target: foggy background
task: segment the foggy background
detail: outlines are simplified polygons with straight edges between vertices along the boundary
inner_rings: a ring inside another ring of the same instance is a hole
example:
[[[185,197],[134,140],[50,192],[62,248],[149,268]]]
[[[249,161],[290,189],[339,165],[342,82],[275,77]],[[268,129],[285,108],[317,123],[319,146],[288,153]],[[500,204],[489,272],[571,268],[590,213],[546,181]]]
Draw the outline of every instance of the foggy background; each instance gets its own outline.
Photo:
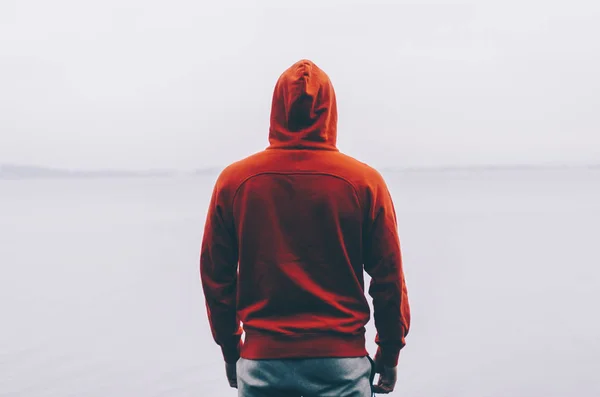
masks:
[[[301,58],[311,59],[331,76],[339,101],[339,149],[375,166],[432,166],[492,164],[600,164],[600,3],[596,1],[387,1],[174,1],[108,0],[102,1],[52,0],[1,0],[0,5],[0,162],[80,169],[107,168],[147,169],[152,168],[189,169],[224,165],[266,147],[271,95],[280,72]]]
[[[600,1],[361,1],[272,1],[0,0],[0,397],[173,397],[236,396],[236,391],[228,387],[220,350],[211,337],[199,276],[199,251],[208,203],[219,168],[266,147],[273,87],[281,72],[301,58],[311,59],[330,75],[337,93],[339,117],[339,149],[382,170],[395,204],[412,313],[411,330],[399,362],[397,389],[389,396],[434,397],[600,397],[600,321],[597,315],[600,298],[599,242],[600,207]],[[23,165],[82,170],[211,169],[196,173],[56,172]],[[481,165],[592,165],[596,167],[494,168],[448,169]],[[367,349],[375,353],[373,321],[367,325]]]

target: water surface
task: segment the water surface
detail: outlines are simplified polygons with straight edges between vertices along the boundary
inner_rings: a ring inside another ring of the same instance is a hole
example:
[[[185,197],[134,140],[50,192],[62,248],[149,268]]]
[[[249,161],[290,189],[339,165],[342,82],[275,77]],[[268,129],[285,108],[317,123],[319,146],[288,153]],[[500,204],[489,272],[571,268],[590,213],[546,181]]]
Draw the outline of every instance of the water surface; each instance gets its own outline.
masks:
[[[213,343],[206,317],[198,269],[199,249],[208,200],[216,175],[174,178],[0,180],[0,396],[30,397],[131,397],[236,396],[235,391],[227,387],[219,348]],[[504,397],[559,396],[591,397],[600,395],[600,252],[600,170],[565,170],[408,172],[384,173],[396,203],[413,317],[412,329],[401,357],[398,388],[392,396]],[[368,327],[369,348],[374,353],[373,324]]]

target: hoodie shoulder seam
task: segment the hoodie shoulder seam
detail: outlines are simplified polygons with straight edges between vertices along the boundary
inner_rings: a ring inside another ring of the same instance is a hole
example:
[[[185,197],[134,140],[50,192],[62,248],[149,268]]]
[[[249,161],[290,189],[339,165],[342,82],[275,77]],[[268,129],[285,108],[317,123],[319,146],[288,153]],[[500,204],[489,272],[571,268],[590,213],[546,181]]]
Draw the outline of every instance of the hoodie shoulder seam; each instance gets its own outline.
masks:
[[[272,174],[277,175],[317,175],[328,176],[336,178],[342,180],[352,187],[353,192],[362,212],[364,210],[362,201],[360,200],[360,196],[358,190],[354,184],[349,179],[337,174],[329,172],[317,171],[260,171],[248,176],[241,181],[235,190],[231,202],[232,207],[234,207],[235,203],[238,193],[244,184],[249,180],[257,176],[264,175]]]

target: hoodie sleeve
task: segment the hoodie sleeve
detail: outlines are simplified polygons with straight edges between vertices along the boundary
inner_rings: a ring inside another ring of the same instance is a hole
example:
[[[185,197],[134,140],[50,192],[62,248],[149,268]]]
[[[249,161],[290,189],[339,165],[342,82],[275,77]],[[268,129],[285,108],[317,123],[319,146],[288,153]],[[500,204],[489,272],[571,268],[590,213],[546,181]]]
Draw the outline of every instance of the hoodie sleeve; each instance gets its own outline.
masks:
[[[221,348],[225,361],[229,363],[235,363],[239,357],[242,330],[236,308],[238,255],[237,246],[230,209],[229,209],[217,182],[212,195],[207,215],[201,249],[200,262],[200,273],[209,321],[214,340]]]
[[[392,367],[397,366],[400,350],[405,346],[405,337],[408,333],[410,324],[410,310],[403,268],[396,215],[391,195],[383,179],[379,174],[379,182],[370,188],[366,220],[366,229],[364,235],[364,264],[365,270],[371,277],[369,293],[373,299],[374,319],[377,332],[375,341],[378,346],[376,358],[386,365]]]

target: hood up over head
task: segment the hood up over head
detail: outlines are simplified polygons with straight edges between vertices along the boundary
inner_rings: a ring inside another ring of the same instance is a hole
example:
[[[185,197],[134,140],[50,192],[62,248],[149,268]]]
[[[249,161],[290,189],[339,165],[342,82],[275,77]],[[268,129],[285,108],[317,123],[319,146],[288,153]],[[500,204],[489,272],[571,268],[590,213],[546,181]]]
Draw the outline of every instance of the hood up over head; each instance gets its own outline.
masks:
[[[279,78],[274,90],[270,121],[269,140],[270,144],[269,148],[338,150],[336,146],[337,130],[337,111],[335,93],[331,82],[327,74],[309,60],[301,60],[290,67]]]

